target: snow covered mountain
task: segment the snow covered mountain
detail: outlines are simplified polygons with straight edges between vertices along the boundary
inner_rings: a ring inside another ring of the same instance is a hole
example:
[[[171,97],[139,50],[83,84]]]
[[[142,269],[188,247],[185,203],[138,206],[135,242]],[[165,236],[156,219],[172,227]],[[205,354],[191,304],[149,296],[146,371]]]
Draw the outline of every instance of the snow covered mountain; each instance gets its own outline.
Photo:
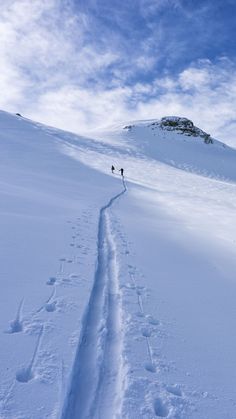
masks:
[[[1,197],[0,206],[1,245],[0,260],[0,331],[0,417],[6,419],[78,418],[129,419],[162,417],[184,419],[234,419],[236,401],[234,389],[236,374],[234,363],[236,344],[234,330],[235,306],[236,230],[235,225],[236,193],[236,151],[216,140],[184,118],[168,117],[161,120],[137,121],[94,134],[92,138],[87,138],[36,123],[16,115],[0,112]],[[123,180],[118,171],[122,166],[125,176]],[[113,175],[110,169],[113,163],[116,169]]]
[[[137,121],[131,122],[123,127],[117,127],[115,131],[117,140],[121,138],[128,140],[128,144],[132,144],[143,154],[147,157],[163,162],[175,167],[201,175],[231,181],[235,181],[236,172],[235,168],[236,150],[229,147],[225,144],[212,138],[210,135],[193,125],[192,121],[185,118],[173,117],[165,117],[161,120]],[[114,128],[109,135],[113,136]],[[103,134],[107,137],[107,132]]]

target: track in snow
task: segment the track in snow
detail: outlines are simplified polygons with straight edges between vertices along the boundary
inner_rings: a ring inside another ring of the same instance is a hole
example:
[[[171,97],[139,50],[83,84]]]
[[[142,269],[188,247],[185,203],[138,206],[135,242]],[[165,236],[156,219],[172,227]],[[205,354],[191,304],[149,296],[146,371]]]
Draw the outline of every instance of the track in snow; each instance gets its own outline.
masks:
[[[119,272],[117,260],[116,247],[110,224],[109,210],[117,199],[126,192],[126,186],[123,179],[123,190],[109,201],[107,205],[101,208],[100,213],[98,231],[98,247],[97,266],[95,274],[94,283],[87,310],[84,317],[80,340],[75,360],[69,392],[67,396],[62,414],[62,419],[79,419],[91,418],[114,419],[120,417],[120,412],[122,401],[123,378],[122,348],[122,312],[119,291]]]

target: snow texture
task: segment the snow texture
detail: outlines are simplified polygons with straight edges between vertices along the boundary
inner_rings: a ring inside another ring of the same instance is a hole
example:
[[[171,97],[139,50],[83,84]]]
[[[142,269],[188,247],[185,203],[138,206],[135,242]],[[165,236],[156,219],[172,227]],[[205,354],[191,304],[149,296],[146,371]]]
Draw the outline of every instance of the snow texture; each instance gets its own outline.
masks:
[[[0,112],[0,188],[1,192],[0,209],[1,242],[0,263],[0,326],[1,334],[0,357],[0,419],[7,419],[114,419],[160,418],[183,419],[236,419],[236,412],[234,356],[236,351],[235,314],[236,229],[235,225],[236,193],[236,151],[217,140],[205,141],[205,133],[184,118],[168,117],[161,120],[133,121],[94,134],[92,138],[87,138],[36,123],[17,115]],[[124,178],[117,170],[124,167]],[[113,175],[110,170],[112,163],[116,169]]]

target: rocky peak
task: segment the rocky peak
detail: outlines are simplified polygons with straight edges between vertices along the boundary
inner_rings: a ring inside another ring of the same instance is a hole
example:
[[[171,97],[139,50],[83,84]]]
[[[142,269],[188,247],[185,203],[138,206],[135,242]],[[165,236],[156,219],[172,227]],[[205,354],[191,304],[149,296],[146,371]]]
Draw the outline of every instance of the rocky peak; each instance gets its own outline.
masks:
[[[180,134],[184,134],[188,136],[199,137],[203,138],[205,143],[209,144],[214,142],[211,136],[207,133],[195,126],[194,125],[192,121],[188,119],[183,117],[167,116],[168,117],[163,117],[159,123],[158,123],[161,128],[167,130],[172,131],[174,130],[180,133]]]

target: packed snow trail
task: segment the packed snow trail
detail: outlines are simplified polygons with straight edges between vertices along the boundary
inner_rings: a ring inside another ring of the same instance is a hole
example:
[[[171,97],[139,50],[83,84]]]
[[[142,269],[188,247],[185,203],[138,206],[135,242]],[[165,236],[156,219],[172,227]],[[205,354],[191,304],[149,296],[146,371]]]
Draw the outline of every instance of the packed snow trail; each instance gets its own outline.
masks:
[[[95,274],[94,283],[86,313],[84,317],[80,340],[74,364],[69,392],[67,396],[62,414],[62,419],[71,419],[100,418],[107,419],[120,417],[123,382],[123,365],[121,360],[122,350],[122,312],[119,291],[119,272],[116,253],[116,247],[110,224],[109,210],[117,199],[123,195],[127,189],[123,178],[123,190],[109,201],[100,211],[97,245],[98,252],[97,259],[97,266]]]

